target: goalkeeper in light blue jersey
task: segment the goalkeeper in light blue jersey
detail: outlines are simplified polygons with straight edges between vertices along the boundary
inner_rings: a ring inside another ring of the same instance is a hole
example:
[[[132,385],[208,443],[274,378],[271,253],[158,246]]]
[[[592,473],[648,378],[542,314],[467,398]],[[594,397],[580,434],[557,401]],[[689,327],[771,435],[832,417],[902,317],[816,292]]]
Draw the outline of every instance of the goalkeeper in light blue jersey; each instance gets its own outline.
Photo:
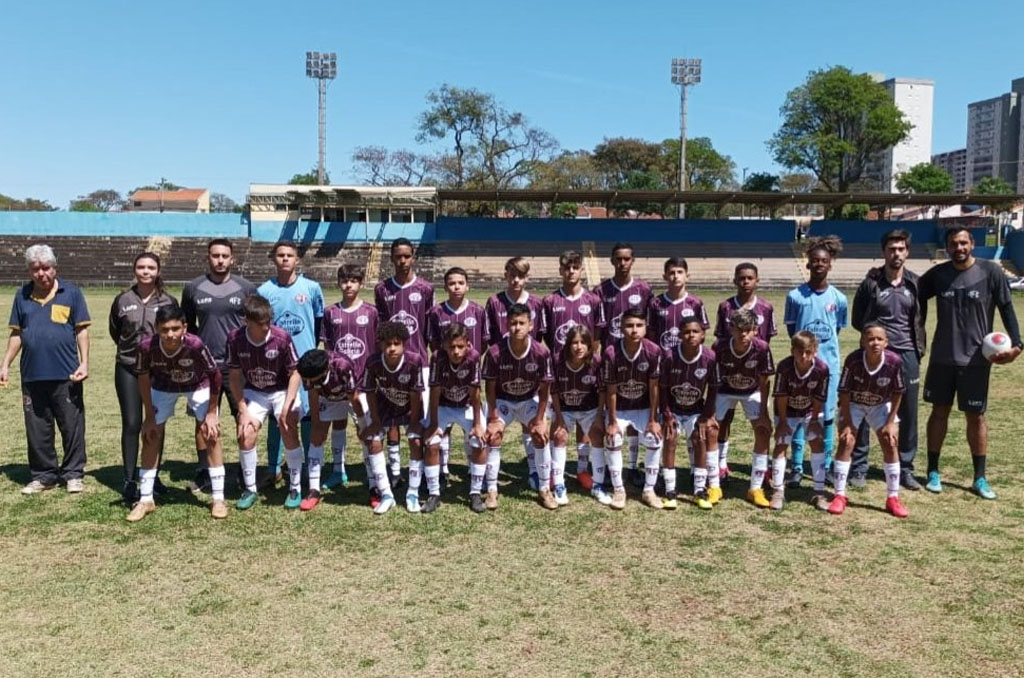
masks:
[[[790,336],[801,330],[812,332],[819,340],[818,356],[829,366],[828,396],[824,408],[824,448],[826,469],[831,466],[835,442],[835,418],[837,413],[838,387],[842,365],[839,343],[839,331],[847,325],[847,297],[827,281],[833,261],[842,250],[842,243],[837,236],[825,236],[808,240],[804,252],[807,259],[806,267],[810,273],[809,281],[790,291],[785,302],[784,322]],[[804,441],[802,430],[792,438],[792,467],[788,485],[798,486],[803,473],[803,455]]]

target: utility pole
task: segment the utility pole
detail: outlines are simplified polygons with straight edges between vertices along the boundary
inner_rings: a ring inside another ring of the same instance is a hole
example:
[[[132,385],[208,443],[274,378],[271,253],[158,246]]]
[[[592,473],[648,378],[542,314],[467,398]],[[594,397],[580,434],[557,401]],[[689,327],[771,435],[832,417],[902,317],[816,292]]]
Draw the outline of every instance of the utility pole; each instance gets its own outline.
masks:
[[[687,98],[687,90],[688,86],[701,83],[701,59],[673,58],[671,64],[671,82],[680,86],[680,172],[679,189],[682,193],[687,190],[686,181]],[[679,219],[685,218],[685,202],[679,201]]]

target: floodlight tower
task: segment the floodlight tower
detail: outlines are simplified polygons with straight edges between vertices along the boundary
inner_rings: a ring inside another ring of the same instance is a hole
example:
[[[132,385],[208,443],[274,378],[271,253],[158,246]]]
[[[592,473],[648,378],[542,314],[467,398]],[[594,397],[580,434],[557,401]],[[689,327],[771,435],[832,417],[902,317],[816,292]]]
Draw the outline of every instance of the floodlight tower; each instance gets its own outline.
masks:
[[[306,76],[317,80],[318,86],[318,139],[319,145],[318,154],[317,181],[319,185],[324,185],[326,181],[325,161],[326,151],[326,93],[328,81],[335,79],[337,71],[337,60],[336,53],[306,52]]]
[[[701,82],[701,59],[673,58],[671,64],[671,82],[680,86],[681,97],[680,106],[680,191],[686,191],[686,147],[687,99],[687,87]],[[685,218],[685,202],[679,202],[679,219]]]

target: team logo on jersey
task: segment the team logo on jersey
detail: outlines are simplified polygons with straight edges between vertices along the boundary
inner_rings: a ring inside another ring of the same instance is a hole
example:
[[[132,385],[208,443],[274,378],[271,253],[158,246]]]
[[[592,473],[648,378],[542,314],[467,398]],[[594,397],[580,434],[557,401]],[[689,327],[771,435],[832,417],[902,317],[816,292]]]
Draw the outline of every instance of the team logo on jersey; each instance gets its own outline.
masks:
[[[628,297],[628,301],[630,304],[635,306],[640,304],[642,300],[641,295],[637,294],[633,294]]]
[[[837,304],[833,302],[831,302],[825,306],[825,310],[829,313],[835,313],[837,309]]]
[[[801,411],[805,410],[811,406],[811,398],[805,395],[794,395],[789,397],[788,403],[789,408],[796,411]]]
[[[643,396],[647,387],[646,383],[632,379],[617,385],[617,391],[620,396],[628,400],[638,400]]]
[[[581,379],[582,383],[588,385],[592,385],[596,383],[596,377],[593,375],[587,374],[589,375],[584,375]]]
[[[335,345],[335,350],[347,356],[352,360],[356,360],[362,357],[366,352],[366,348],[365,344],[361,339],[350,333],[349,333],[336,340]]]
[[[500,412],[503,416],[507,416],[510,414],[510,410],[509,406],[505,404],[502,404],[498,406],[499,413]]]
[[[397,406],[404,407],[408,405],[410,400],[408,391],[403,389],[399,389],[392,387],[384,387],[381,391],[382,395]]]
[[[169,374],[172,381],[176,383],[182,384],[191,382],[196,374],[190,370],[171,369]]]
[[[693,309],[689,308],[684,308],[682,311],[681,315],[684,317],[690,317],[694,316],[694,312]]]
[[[584,403],[589,394],[584,391],[573,389],[561,393],[561,399],[567,406],[578,407]]]
[[[422,301],[422,295],[418,292],[412,292],[409,296],[409,301],[416,303]]]
[[[445,388],[444,393],[447,400],[454,402],[464,402],[468,396],[468,387],[460,385],[456,385]]]
[[[456,377],[460,379],[463,379],[467,377],[469,373],[469,369],[459,369],[456,373]]]
[[[592,309],[589,304],[582,304],[578,307],[578,311],[580,315],[589,315]]]
[[[370,321],[369,316],[361,315],[356,317],[356,324],[360,326],[364,326],[368,325]]]
[[[676,327],[672,327],[663,332],[660,339],[661,346],[666,349],[672,349],[679,345],[679,329]]]
[[[404,310],[401,310],[391,317],[391,321],[399,322],[405,325],[408,330],[410,335],[416,334],[418,327],[418,322],[416,317]]]
[[[527,363],[525,366],[525,370],[528,372],[536,372],[538,369],[538,365],[534,363]]]
[[[279,355],[279,351],[276,349],[268,349],[265,354],[268,360],[272,360]]]
[[[707,373],[707,368],[698,368],[694,371],[694,375],[699,379],[703,379]]]
[[[759,326],[764,324],[763,323],[765,322],[765,318],[763,314],[757,314],[756,316],[758,323]]]
[[[691,407],[700,401],[702,394],[702,390],[689,383],[684,383],[672,387],[670,390],[673,397],[678,404],[683,407]]]
[[[815,389],[819,382],[817,381],[809,381],[807,385],[809,389]]]
[[[295,295],[294,299],[297,304],[302,305],[309,301],[309,297],[303,294],[299,293],[300,294]]]
[[[566,344],[568,331],[579,324],[573,320],[569,320],[557,328],[555,334],[555,339],[557,344],[562,345]]]
[[[869,392],[859,392],[852,394],[853,398],[856,403],[867,407],[874,407],[882,404],[884,400],[881,395]]]
[[[757,367],[758,361],[755,359],[745,361],[744,366],[749,369],[752,369]]]
[[[303,332],[305,328],[305,324],[302,318],[296,314],[290,311],[286,311],[275,319],[275,325],[283,329],[293,336],[297,336]]]
[[[980,292],[976,290],[969,290],[967,294],[968,298],[975,299],[981,298],[980,297]]]
[[[882,377],[877,380],[878,385],[883,388],[887,386],[891,381],[891,379],[887,377]]]
[[[754,387],[756,383],[755,378],[743,375],[734,374],[725,378],[725,380],[732,389],[739,391],[745,391]]]
[[[473,328],[479,323],[475,317],[467,317],[464,321],[464,325],[468,328]]]
[[[649,368],[649,363],[645,361],[644,361],[637,364],[637,369],[642,372],[647,371]]]
[[[194,362],[191,358],[185,358],[178,361],[178,364],[183,367],[188,367],[192,366]]]
[[[258,389],[266,389],[274,385],[277,380],[277,374],[273,371],[262,368],[255,368],[246,372],[246,379],[248,384]]]
[[[398,379],[399,383],[405,384],[409,383],[411,379],[411,375],[406,373],[407,374],[399,374]]]
[[[824,343],[831,341],[833,337],[833,329],[831,325],[824,321],[819,319],[814,319],[804,329],[814,334],[818,338],[819,342]]]
[[[502,389],[504,392],[514,396],[524,396],[532,392],[535,388],[535,382],[518,377],[510,381],[502,382]],[[502,412],[506,414],[507,412]]]

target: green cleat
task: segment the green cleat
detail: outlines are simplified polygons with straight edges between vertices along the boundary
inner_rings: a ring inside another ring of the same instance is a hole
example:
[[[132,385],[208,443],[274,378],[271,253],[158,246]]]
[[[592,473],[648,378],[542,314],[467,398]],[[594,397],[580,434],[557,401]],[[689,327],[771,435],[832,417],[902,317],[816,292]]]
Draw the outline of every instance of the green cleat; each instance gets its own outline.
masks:
[[[290,491],[283,504],[285,509],[296,509],[300,507],[302,499],[300,492],[293,490]]]
[[[938,494],[942,492],[942,485],[940,476],[937,471],[930,471],[928,474],[928,479],[925,488],[927,491]]]
[[[975,480],[972,486],[972,491],[980,497],[987,500],[995,500],[997,496],[995,492],[990,487],[987,481],[984,477],[982,477]]]
[[[322,483],[325,490],[332,490],[338,487],[345,488],[348,483],[347,473],[344,470],[339,472],[334,472]]]
[[[247,490],[242,493],[242,495],[236,503],[236,508],[239,510],[246,510],[254,506],[259,496],[254,492]]]

